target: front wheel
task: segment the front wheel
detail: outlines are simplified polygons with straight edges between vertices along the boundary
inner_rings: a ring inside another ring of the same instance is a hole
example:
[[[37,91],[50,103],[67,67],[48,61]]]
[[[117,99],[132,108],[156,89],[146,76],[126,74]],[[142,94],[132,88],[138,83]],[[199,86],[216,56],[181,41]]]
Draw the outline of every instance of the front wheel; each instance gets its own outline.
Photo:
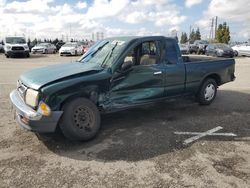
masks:
[[[78,98],[66,104],[65,104],[63,108],[64,112],[61,120],[59,125],[61,130],[65,137],[71,140],[84,141],[90,140],[91,139],[96,136],[96,135],[100,128],[100,115],[99,111],[96,106],[93,102],[85,98]]]
[[[208,105],[212,103],[216,96],[217,92],[217,84],[215,80],[213,79],[206,79],[201,86],[197,96],[198,102],[202,105]]]

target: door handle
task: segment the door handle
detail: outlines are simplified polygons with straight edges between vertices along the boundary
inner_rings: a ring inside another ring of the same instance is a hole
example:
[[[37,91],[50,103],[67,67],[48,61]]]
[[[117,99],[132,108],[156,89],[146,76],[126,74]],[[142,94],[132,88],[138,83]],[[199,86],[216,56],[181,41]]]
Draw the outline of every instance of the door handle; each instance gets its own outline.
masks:
[[[157,71],[159,72],[154,72],[154,75],[158,75],[162,74],[162,71]]]

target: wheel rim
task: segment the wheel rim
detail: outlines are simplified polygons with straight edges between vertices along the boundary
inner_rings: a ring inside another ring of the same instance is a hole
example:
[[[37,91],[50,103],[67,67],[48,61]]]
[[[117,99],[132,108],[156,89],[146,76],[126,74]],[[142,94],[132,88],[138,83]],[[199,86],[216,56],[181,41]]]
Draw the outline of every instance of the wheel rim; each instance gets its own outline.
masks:
[[[215,94],[215,86],[214,85],[210,83],[211,84],[208,84],[206,88],[204,93],[205,99],[205,100],[209,101],[212,100]]]
[[[74,120],[74,124],[76,128],[82,131],[84,131],[91,132],[93,127],[94,118],[94,114],[93,113],[88,107],[84,106],[79,106],[74,112],[73,118]]]

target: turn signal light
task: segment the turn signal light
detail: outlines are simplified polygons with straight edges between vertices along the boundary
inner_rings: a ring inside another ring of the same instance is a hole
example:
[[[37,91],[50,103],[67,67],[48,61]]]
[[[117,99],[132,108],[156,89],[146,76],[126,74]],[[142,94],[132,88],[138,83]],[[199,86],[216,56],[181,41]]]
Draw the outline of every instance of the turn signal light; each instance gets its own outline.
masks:
[[[51,114],[51,110],[49,106],[45,103],[41,101],[39,104],[38,111],[40,113],[45,116],[49,116]]]

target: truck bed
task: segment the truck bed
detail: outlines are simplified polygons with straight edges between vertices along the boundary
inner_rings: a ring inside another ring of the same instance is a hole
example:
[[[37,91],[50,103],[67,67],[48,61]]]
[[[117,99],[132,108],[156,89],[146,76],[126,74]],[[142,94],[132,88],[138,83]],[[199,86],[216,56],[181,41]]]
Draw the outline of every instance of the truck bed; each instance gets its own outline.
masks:
[[[235,60],[232,58],[222,58],[198,56],[183,56],[183,61],[185,65],[186,73],[186,91],[189,92],[193,91],[198,89],[202,81],[205,78],[212,75],[217,81],[218,86],[223,84],[234,80],[235,78],[234,74],[235,68]]]
[[[208,56],[192,55],[184,55],[183,57],[182,55],[183,62],[186,63],[202,62],[204,62],[213,61],[211,62],[218,60],[227,60],[230,58],[224,58],[216,57]]]

